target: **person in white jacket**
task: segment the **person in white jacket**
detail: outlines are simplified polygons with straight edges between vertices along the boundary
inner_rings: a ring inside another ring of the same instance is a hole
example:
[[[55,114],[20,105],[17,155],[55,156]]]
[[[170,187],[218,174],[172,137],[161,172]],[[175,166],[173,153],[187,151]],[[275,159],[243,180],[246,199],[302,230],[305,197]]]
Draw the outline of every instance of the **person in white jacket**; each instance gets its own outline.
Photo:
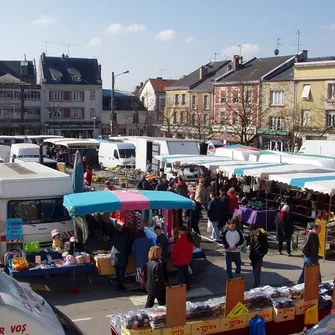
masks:
[[[234,262],[236,266],[236,273],[238,276],[241,272],[241,267],[242,263],[241,258],[241,248],[244,242],[244,238],[242,232],[236,228],[236,223],[234,219],[230,219],[228,222],[228,227],[223,233],[223,243],[226,250],[226,260],[227,274],[229,279],[233,279],[232,268],[232,263]]]

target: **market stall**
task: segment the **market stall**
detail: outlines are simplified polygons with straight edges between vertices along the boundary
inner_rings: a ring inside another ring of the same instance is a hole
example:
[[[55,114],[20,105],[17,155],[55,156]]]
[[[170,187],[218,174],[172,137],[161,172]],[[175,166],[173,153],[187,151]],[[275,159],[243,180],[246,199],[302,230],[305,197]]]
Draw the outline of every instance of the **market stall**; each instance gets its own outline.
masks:
[[[265,323],[264,328],[267,334],[277,335],[288,335],[294,333],[301,332],[305,326],[310,327],[315,324],[329,313],[333,307],[334,295],[334,284],[329,282],[318,285],[319,264],[306,267],[304,283],[290,287],[276,287],[266,286],[250,290],[245,292],[245,278],[226,280],[226,296],[213,298],[203,302],[186,302],[186,290],[184,286],[168,287],[166,294],[166,305],[137,311],[130,311],[126,313],[112,316],[110,322],[110,328],[113,335],[125,334],[129,335],[152,334],[156,335],[175,334],[187,335],[200,334],[213,334],[242,335],[253,334],[250,330],[255,319],[263,319]]]

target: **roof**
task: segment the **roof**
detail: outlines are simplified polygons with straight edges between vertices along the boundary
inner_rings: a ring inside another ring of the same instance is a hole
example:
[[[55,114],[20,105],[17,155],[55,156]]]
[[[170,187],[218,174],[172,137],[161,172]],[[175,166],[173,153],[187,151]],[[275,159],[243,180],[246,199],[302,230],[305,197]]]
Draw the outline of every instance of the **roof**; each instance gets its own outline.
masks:
[[[318,62],[329,61],[333,61],[335,60],[335,56],[326,56],[324,57],[315,57],[307,58],[307,59],[303,61],[306,62]]]
[[[254,58],[242,64],[241,63],[241,68],[236,71],[233,71],[216,82],[218,83],[235,82],[239,82],[244,81],[242,82],[253,81],[258,81],[262,80],[262,77],[275,69],[279,66],[286,62],[294,57],[294,55],[290,55],[286,56],[282,56],[262,58]]]
[[[115,91],[114,95],[115,109],[115,110],[128,111],[143,111],[146,109],[145,108],[139,97],[134,95],[130,93],[125,92]],[[103,103],[102,101],[103,106],[103,110],[111,110],[111,98],[112,92],[111,90],[103,89]]]
[[[197,69],[189,74],[182,77],[178,80],[172,85],[167,87],[166,89],[168,90],[181,89],[189,89],[202,82],[206,79],[211,76],[217,71],[223,67],[227,64],[227,61],[218,61],[216,62],[210,62],[205,65],[203,65],[204,71],[208,71],[207,72],[203,79],[200,79],[200,68]]]
[[[155,79],[151,78],[147,79],[149,80],[152,86],[155,93],[164,93],[165,91],[165,87],[172,85],[172,84],[177,81],[174,79],[168,79],[154,78]]]
[[[285,70],[275,75],[268,80],[273,81],[289,81],[293,80],[294,76],[294,68],[292,65]]]
[[[0,77],[4,76],[4,75],[8,74],[24,81],[25,82],[33,84],[37,83],[36,82],[36,74],[34,65],[32,61],[26,61],[27,69],[26,75],[22,70],[21,63],[24,63],[25,61],[17,60],[0,60]]]
[[[44,80],[44,83],[48,84],[79,85],[97,85],[101,86],[102,82],[97,59],[79,58],[74,58],[65,56],[63,57],[53,57],[45,56],[43,53],[40,60],[42,63],[42,67],[43,71],[42,75]]]
[[[216,70],[216,71],[206,79],[199,84],[193,87],[192,90],[193,91],[210,91],[213,87],[213,85],[217,79],[226,73],[231,69],[232,63],[231,61],[226,61],[224,65]]]

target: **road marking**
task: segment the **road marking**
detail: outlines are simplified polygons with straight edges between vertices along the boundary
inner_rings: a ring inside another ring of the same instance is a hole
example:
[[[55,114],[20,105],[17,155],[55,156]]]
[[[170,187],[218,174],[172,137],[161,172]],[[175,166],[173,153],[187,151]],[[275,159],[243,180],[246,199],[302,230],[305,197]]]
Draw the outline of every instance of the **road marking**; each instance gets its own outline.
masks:
[[[106,318],[109,318],[113,316],[114,315],[106,315]]]
[[[75,319],[71,321],[75,322],[88,321],[94,319],[91,317],[87,317],[89,318],[85,318]]]

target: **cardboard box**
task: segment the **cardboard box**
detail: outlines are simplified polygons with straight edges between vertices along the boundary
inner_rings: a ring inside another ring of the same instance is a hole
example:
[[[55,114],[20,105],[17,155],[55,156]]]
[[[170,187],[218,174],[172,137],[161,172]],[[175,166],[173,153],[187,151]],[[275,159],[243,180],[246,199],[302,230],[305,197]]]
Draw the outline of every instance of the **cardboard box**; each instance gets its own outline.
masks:
[[[276,322],[281,322],[293,320],[295,319],[295,307],[290,307],[292,308],[287,308],[279,309],[273,308],[273,321]]]
[[[228,331],[245,328],[247,327],[247,316],[245,315],[243,316],[236,317],[230,318],[225,318],[221,319],[221,332]]]
[[[192,322],[192,335],[196,335],[211,334],[219,333],[221,330],[221,319],[219,318],[208,318],[198,321]]]
[[[192,330],[191,323],[188,323],[184,326],[175,327],[169,328],[163,328],[162,331],[162,335],[192,335]]]
[[[247,316],[247,325],[249,325],[249,321],[257,315],[258,315],[263,318],[264,318],[265,322],[272,322],[273,320],[273,307],[269,307],[267,308],[259,309],[255,309],[249,310],[249,312]]]
[[[315,300],[306,301],[300,300],[296,301],[296,315],[301,315],[305,313],[307,309],[314,305],[318,305],[318,301],[317,299]]]
[[[135,330],[131,329],[122,328],[122,335],[160,335],[162,334],[162,330],[160,329],[154,329],[154,330],[150,328],[139,328]]]
[[[111,264],[111,257],[101,257],[96,256],[95,258],[96,266],[97,266],[99,275],[115,275],[115,269]]]

